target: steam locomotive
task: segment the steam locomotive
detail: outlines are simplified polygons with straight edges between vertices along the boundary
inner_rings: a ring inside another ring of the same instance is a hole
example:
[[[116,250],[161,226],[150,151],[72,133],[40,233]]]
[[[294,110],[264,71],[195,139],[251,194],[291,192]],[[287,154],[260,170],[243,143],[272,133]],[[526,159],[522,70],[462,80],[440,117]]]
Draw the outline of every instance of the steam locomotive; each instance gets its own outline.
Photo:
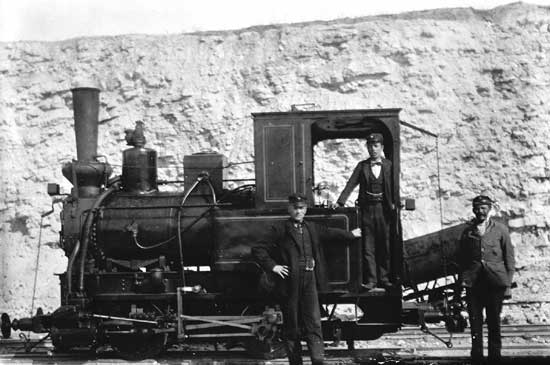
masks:
[[[323,334],[326,341],[346,341],[351,349],[355,340],[370,340],[398,330],[404,323],[444,321],[450,331],[463,331],[465,324],[461,314],[461,298],[452,292],[453,284],[422,285],[457,273],[452,263],[456,252],[457,227],[403,243],[399,210],[414,207],[413,201],[400,204],[400,130],[399,109],[317,111],[298,111],[254,114],[255,184],[245,184],[233,189],[224,188],[227,162],[222,154],[202,153],[184,156],[184,190],[174,192],[159,191],[159,184],[167,183],[157,179],[157,151],[147,148],[142,122],[137,122],[134,130],[125,132],[129,149],[123,150],[122,176],[110,177],[112,169],[97,153],[99,90],[92,88],[72,89],[77,153],[77,159],[64,165],[61,172],[73,185],[70,196],[62,196],[58,184],[48,184],[48,194],[62,199],[60,245],[68,258],[66,273],[60,274],[61,306],[51,314],[38,313],[34,317],[11,320],[7,314],[2,314],[2,335],[9,338],[12,329],[49,334],[57,352],[77,347],[94,347],[109,345],[127,359],[154,356],[171,344],[198,341],[239,341],[264,357],[280,356],[280,340],[283,318],[272,289],[270,273],[264,273],[251,256],[251,248],[265,237],[272,223],[287,219],[286,205],[288,195],[295,192],[307,195],[310,204],[306,218],[326,225],[351,230],[359,226],[357,207],[332,208],[314,202],[313,146],[324,140],[365,137],[372,132],[383,133],[385,142],[385,156],[393,162],[394,204],[398,207],[391,219],[391,280],[399,285],[385,292],[363,292],[360,287],[363,263],[360,245],[331,244],[324,247],[329,277],[329,291],[319,293],[323,311]],[[356,316],[346,321],[334,313],[343,303],[354,307]],[[442,261],[450,263],[442,268]]]

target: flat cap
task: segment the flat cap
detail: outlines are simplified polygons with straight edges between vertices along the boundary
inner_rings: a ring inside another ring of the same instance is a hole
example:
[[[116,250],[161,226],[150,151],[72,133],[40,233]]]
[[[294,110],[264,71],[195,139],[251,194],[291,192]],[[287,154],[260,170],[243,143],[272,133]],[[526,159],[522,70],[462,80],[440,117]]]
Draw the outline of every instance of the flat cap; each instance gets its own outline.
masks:
[[[303,194],[299,193],[290,194],[288,198],[289,204],[296,204],[300,203],[307,204],[307,197]]]
[[[487,205],[492,206],[493,202],[488,196],[483,195],[479,195],[473,199],[472,204],[473,206],[480,205]]]
[[[380,133],[372,133],[367,136],[367,143],[369,144],[380,143],[384,143],[383,135]]]

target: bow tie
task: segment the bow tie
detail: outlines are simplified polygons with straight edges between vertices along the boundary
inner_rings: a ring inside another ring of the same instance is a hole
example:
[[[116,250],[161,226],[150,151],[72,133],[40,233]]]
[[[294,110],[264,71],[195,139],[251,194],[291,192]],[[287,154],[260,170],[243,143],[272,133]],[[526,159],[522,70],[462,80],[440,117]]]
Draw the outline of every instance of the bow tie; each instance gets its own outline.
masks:
[[[299,222],[301,221],[293,221],[293,223],[294,227],[299,228],[303,226],[304,224],[304,222],[303,221]]]
[[[379,161],[371,161],[370,164],[372,166],[377,166],[375,165],[382,166],[382,163]]]

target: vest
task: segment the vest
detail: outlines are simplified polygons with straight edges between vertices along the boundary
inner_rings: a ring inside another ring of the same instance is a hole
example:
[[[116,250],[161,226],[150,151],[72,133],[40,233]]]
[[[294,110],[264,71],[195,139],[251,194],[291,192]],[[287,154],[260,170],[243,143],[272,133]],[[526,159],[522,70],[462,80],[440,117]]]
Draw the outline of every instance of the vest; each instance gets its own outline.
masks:
[[[366,191],[366,197],[365,197],[367,201],[383,201],[384,185],[384,172],[382,167],[378,178],[374,175],[371,168],[369,166],[368,170],[369,178]],[[369,193],[373,194],[378,195],[377,197],[369,194]]]
[[[308,230],[303,224],[301,227],[301,231],[302,233],[300,235],[300,228],[295,228],[298,232],[299,243],[302,255],[300,259],[300,261],[301,261],[305,262],[308,258],[310,259],[313,257],[312,246],[311,238]]]

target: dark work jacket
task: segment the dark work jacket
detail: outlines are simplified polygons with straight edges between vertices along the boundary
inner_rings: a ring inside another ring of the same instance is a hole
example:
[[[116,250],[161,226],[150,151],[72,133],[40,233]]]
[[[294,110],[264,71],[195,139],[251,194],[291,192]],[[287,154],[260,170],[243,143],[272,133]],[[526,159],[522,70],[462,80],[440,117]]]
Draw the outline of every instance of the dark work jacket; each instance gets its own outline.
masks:
[[[349,196],[356,186],[359,185],[359,189],[358,202],[361,207],[365,205],[367,186],[369,182],[370,174],[370,164],[371,158],[358,163],[337,201],[338,203],[345,204]],[[393,210],[393,195],[392,172],[392,163],[387,159],[383,158],[381,159],[382,165],[381,173],[384,177],[384,191],[383,202],[384,208],[388,211]]]
[[[460,239],[459,254],[459,261],[462,287],[473,287],[480,275],[484,274],[490,285],[494,287],[510,287],[512,282],[515,266],[514,251],[507,228],[500,223],[490,220],[489,221],[484,235],[480,237],[475,224],[472,220],[469,225],[463,232]]]
[[[255,259],[268,275],[275,280],[275,293],[283,297],[287,297],[299,284],[298,279],[299,261],[302,256],[297,230],[293,226],[293,224],[290,219],[286,221],[272,226],[268,240],[258,243],[252,250],[252,254]],[[304,229],[308,229],[311,240],[313,257],[315,261],[315,266],[314,270],[318,291],[324,292],[328,290],[328,281],[325,257],[321,243],[329,243],[333,241],[350,241],[356,238],[352,233],[342,229],[332,228],[304,220]],[[271,271],[275,265],[285,265],[289,267],[289,276],[284,279]]]

